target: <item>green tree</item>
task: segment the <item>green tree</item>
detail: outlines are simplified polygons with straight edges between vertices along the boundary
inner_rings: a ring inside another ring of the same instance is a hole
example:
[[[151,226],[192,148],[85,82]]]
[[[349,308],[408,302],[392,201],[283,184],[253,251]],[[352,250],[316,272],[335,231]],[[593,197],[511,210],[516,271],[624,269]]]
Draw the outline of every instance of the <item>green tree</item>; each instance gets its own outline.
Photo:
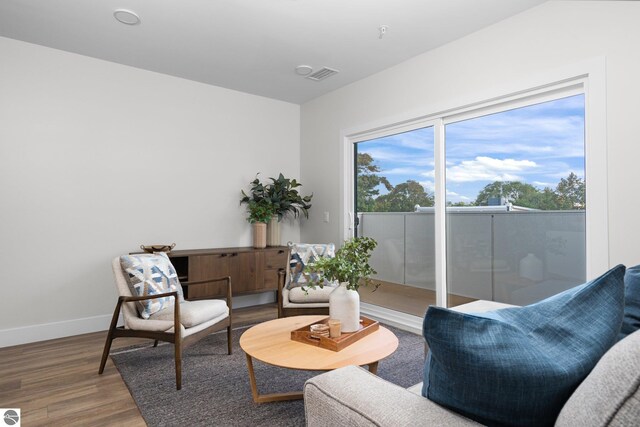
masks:
[[[426,191],[422,185],[416,181],[412,180],[407,181],[397,185],[390,190],[387,194],[377,197],[375,201],[375,212],[413,212],[415,209],[415,205],[426,206],[433,206],[434,202],[434,196]]]
[[[507,181],[503,182],[497,181],[487,185],[477,196],[475,203],[480,206],[487,206],[489,198],[496,197],[503,197],[513,205],[543,210],[561,210],[586,209],[585,196],[585,182],[574,173],[572,171],[567,178],[562,178],[554,190],[547,186],[541,190],[530,184],[524,183],[517,181]]]
[[[476,198],[475,204],[479,206],[487,206],[489,198],[504,197],[508,202],[519,206],[535,208],[535,201],[539,190],[533,185],[516,181],[496,181],[484,187]]]
[[[476,206],[474,202],[466,202],[462,201],[454,202],[448,201],[447,204],[447,206],[452,207],[463,207]]]
[[[537,193],[530,195],[529,199],[524,203],[528,203],[525,205],[516,204],[519,206],[524,206],[537,209],[544,210],[559,210],[558,197],[555,191],[548,187],[546,187],[542,190],[537,190]]]
[[[389,192],[394,188],[389,182],[386,177],[378,175],[381,171],[380,167],[376,164],[370,154],[366,153],[357,153],[357,194],[356,198],[358,212],[371,212],[375,210],[375,199],[379,196],[379,191],[378,187],[382,184]]]
[[[586,209],[585,190],[585,182],[574,173],[572,171],[567,178],[562,178],[556,188],[556,192],[558,200],[558,209]]]

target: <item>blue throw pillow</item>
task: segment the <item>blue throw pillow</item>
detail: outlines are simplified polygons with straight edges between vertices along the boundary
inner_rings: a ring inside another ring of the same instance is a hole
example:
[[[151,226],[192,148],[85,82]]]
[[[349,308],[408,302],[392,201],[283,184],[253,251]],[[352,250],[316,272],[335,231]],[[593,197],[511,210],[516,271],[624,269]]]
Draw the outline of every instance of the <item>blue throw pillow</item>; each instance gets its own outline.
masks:
[[[561,409],[574,390],[589,373],[604,353],[615,343],[620,330],[624,307],[624,266],[620,265],[594,280],[529,306],[503,309],[481,314],[465,314],[438,307],[430,307],[424,320],[423,331],[431,351],[425,365],[423,395],[433,401],[486,425],[534,426],[552,426]]]
[[[638,265],[627,269],[624,277],[625,289],[625,305],[623,322],[620,334],[618,338],[620,340],[637,330],[640,329],[640,265]]]

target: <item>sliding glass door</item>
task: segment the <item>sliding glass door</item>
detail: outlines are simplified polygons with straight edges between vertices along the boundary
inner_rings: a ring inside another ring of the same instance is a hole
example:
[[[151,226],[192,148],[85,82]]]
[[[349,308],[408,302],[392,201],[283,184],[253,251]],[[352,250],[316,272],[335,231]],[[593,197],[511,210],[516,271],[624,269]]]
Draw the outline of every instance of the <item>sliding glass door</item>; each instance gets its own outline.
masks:
[[[422,315],[428,306],[435,303],[434,238],[434,185],[433,181],[434,167],[434,127],[428,126],[354,143],[355,173],[355,208],[357,219],[356,235],[372,237],[379,243],[371,259],[371,264],[377,272],[376,279],[380,285],[374,292],[373,288],[361,290],[361,301],[416,315]]]
[[[375,279],[382,285],[374,292],[365,288],[361,294],[362,301],[422,317],[429,304],[453,306],[481,299],[520,305],[534,303],[585,281],[587,268],[586,224],[587,194],[585,155],[585,96],[582,84],[573,86],[476,108],[470,108],[391,129],[374,131],[352,138],[353,176],[354,235],[372,237],[379,242],[371,261],[377,272]]]
[[[477,299],[489,300],[518,305],[530,304],[584,282],[586,277],[585,201],[584,94],[577,95],[447,123],[445,129],[447,168],[446,172],[447,216],[447,271],[448,305],[453,306]]]

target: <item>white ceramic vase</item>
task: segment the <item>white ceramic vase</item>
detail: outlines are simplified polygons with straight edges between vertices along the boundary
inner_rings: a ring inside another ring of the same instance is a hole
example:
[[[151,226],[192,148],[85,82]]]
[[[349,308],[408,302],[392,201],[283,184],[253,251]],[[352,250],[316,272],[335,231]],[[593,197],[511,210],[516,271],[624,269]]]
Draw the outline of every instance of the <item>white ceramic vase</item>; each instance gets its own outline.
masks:
[[[360,299],[357,291],[347,289],[347,282],[342,282],[338,288],[331,292],[329,300],[330,318],[340,320],[342,332],[354,332],[358,330],[360,326]]]

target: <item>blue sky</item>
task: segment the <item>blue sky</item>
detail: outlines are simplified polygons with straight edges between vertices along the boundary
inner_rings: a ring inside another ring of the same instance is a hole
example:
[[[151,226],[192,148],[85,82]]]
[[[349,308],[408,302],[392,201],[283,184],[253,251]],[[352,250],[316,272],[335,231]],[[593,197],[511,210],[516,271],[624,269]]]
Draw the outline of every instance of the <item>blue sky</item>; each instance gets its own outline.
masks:
[[[523,181],[540,188],[548,187],[555,188],[559,180],[573,172],[584,179],[584,96],[583,94],[449,124],[445,127],[447,172],[447,200],[453,202],[475,200],[476,195],[488,184],[497,181]],[[381,175],[386,176],[393,185],[412,179],[421,183],[428,191],[433,192],[434,161],[433,128],[426,128],[364,142],[358,144],[358,152],[368,152],[382,169]]]

